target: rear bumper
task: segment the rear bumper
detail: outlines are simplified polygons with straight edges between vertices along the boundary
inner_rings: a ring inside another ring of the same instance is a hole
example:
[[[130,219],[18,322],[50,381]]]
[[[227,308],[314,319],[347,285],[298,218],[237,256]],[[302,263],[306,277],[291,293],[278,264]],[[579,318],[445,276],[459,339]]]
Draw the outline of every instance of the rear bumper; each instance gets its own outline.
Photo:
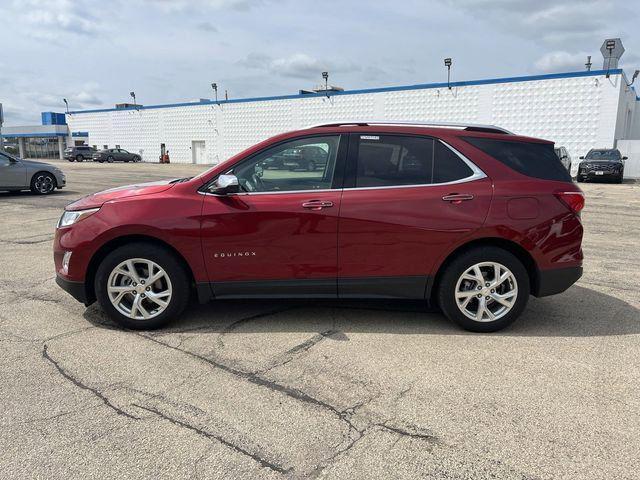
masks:
[[[543,297],[558,294],[565,291],[581,277],[584,269],[581,267],[573,267],[549,270],[542,270],[538,271],[537,280],[533,293],[537,297]]]
[[[90,304],[86,294],[85,282],[72,281],[65,279],[57,274],[56,279],[56,283],[64,290],[68,293],[74,298],[78,301],[86,305]]]

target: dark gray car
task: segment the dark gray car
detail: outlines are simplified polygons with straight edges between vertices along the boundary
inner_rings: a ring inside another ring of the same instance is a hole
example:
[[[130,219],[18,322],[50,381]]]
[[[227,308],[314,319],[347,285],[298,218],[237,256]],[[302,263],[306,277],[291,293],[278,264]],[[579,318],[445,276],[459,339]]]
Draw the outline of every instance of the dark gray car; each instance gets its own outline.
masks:
[[[73,146],[65,149],[64,154],[65,159],[71,162],[76,161],[80,162],[91,159],[93,155],[97,151],[95,148],[88,146]]]
[[[138,162],[142,159],[139,155],[132,153],[120,148],[115,148],[113,149],[109,149],[101,150],[95,153],[94,153],[92,157],[93,161],[104,162],[106,161],[110,163],[115,161],[132,162]]]
[[[20,159],[0,150],[0,190],[13,191],[30,190],[37,194],[48,194],[52,192],[57,188],[63,188],[66,184],[66,178],[64,173],[56,166],[41,162]]]

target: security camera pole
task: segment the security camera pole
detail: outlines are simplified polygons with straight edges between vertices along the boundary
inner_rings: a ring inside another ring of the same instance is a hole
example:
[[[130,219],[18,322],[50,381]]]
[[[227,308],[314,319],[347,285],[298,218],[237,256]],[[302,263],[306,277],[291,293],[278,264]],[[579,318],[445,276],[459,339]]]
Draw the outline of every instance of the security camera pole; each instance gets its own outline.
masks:
[[[451,90],[450,79],[450,72],[452,63],[452,59],[450,58],[445,58],[444,61],[445,66],[447,67],[447,85],[449,90]]]

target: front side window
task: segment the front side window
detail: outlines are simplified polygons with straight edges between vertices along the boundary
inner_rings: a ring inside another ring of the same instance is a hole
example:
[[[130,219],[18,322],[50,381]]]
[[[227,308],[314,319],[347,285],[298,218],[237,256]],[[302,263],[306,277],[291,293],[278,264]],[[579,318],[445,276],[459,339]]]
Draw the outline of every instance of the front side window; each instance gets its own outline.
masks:
[[[266,150],[241,163],[228,172],[236,175],[242,192],[279,192],[330,189],[332,185],[339,144],[340,136],[333,136],[310,137],[288,141]]]

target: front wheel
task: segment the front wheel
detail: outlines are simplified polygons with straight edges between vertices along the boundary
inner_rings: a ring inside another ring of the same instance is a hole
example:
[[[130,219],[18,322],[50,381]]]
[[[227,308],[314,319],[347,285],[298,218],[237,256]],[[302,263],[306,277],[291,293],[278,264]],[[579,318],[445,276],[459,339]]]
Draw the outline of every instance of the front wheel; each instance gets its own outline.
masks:
[[[85,161],[84,160],[84,156],[82,155],[78,155],[75,157],[76,161],[81,162]]]
[[[112,163],[114,160],[115,159],[111,156],[110,155],[107,159],[108,164],[109,163]]]
[[[493,332],[504,328],[514,322],[524,310],[529,297],[530,285],[528,273],[520,260],[508,251],[495,247],[481,247],[464,252],[456,258],[446,267],[439,285],[438,294],[439,305],[447,317],[466,330],[477,332]]]
[[[47,172],[40,172],[35,174],[32,178],[30,188],[32,192],[37,194],[44,195],[49,194],[55,190],[57,183],[55,177],[51,174]]]
[[[190,295],[189,278],[182,265],[170,251],[152,244],[142,243],[133,243],[119,248],[110,253],[101,263],[96,274],[95,289],[96,296],[103,310],[122,327],[139,330],[154,329],[162,327],[179,316],[187,305]]]

